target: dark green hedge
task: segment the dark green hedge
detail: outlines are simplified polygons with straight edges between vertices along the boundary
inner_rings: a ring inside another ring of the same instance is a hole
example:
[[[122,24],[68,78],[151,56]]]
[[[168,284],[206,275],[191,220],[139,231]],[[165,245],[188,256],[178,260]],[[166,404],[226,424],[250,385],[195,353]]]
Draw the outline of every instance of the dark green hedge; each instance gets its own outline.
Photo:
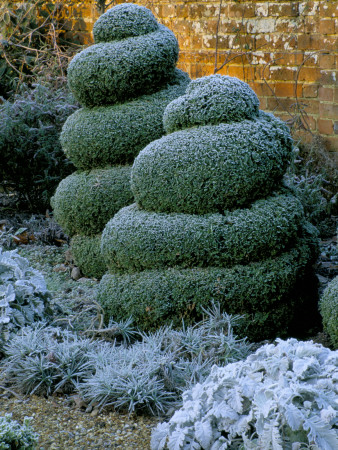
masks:
[[[228,269],[211,267],[207,268],[155,270],[123,275],[105,274],[99,286],[98,300],[105,312],[107,318],[112,317],[117,321],[132,316],[137,326],[144,330],[154,330],[163,325],[171,323],[176,327],[180,327],[182,318],[188,324],[200,319],[202,315],[202,307],[209,307],[212,300],[220,303],[222,310],[232,314],[242,314],[246,316],[246,334],[252,339],[265,339],[284,333],[292,319],[294,301],[289,294],[294,288],[297,280],[313,261],[313,252],[309,243],[310,239],[303,238],[296,247],[276,258],[244,265],[238,265]]]
[[[79,267],[84,276],[88,277],[101,278],[107,270],[107,268],[103,260],[100,250],[101,234],[93,236],[89,236],[75,235],[72,239],[70,244],[72,253],[74,260],[76,266]]]
[[[217,75],[212,75],[194,80],[187,89],[186,94],[170,103],[166,109],[164,115],[164,127],[168,133],[182,129],[200,125],[227,123],[234,121],[238,122],[247,119],[253,119],[257,117],[259,112],[259,101],[256,95],[247,83],[233,77]]]
[[[70,236],[75,234],[94,235],[100,233],[110,218],[120,209],[133,202],[133,198],[130,188],[130,166],[117,166],[103,169],[96,169],[89,172],[76,172],[61,181],[52,200],[52,206],[54,210],[54,215],[56,220]]]
[[[222,212],[227,209],[246,206],[256,199],[269,195],[280,183],[290,158],[292,142],[288,129],[284,123],[270,114],[261,112],[258,119],[253,121],[245,120],[239,123],[202,126],[175,132],[151,143],[139,154],[135,160],[132,171],[131,185],[136,201],[141,208],[151,211],[164,212],[180,212],[190,214],[203,214],[215,212]]]
[[[303,208],[298,199],[291,195],[283,194],[269,197],[268,199],[256,201],[250,209],[235,210],[226,214],[201,215],[171,214],[149,212],[140,209],[134,204],[119,211],[107,224],[102,235],[102,253],[108,267],[112,270],[138,271],[178,266],[182,267],[231,266],[238,264],[244,264],[277,255],[286,248],[295,240],[300,224],[303,220]]]
[[[129,99],[158,91],[172,76],[178,57],[178,46],[176,38],[170,30],[159,24],[159,30],[146,35],[133,37],[110,43],[100,43],[89,47],[77,54],[72,60],[68,68],[68,83],[76,99],[82,104],[89,107],[124,102]]]
[[[123,164],[132,163],[137,154],[150,142],[161,137],[164,133],[162,116],[165,108],[169,102],[183,94],[190,80],[186,73],[176,69],[172,80],[165,88],[153,94],[142,96],[130,102],[108,106],[81,109],[69,117],[63,127],[61,138],[62,146],[68,158],[75,164],[78,169],[90,169],[94,167],[102,167],[108,164]]]
[[[147,34],[158,30],[158,24],[156,19],[150,10],[142,6],[131,4],[121,4],[112,8],[102,15],[99,18],[94,25],[93,30],[93,34],[95,43],[105,42],[109,42],[126,38]]]
[[[335,348],[338,348],[338,275],[329,283],[324,292],[322,298],[320,302],[320,310],[323,320],[324,331],[326,331],[330,338]]]

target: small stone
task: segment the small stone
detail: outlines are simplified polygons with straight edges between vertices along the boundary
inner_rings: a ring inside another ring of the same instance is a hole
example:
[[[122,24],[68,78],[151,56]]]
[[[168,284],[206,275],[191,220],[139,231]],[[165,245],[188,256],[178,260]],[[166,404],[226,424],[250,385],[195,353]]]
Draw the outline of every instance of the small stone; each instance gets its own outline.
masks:
[[[71,278],[76,281],[80,279],[82,276],[80,269],[78,267],[74,267],[71,272]]]

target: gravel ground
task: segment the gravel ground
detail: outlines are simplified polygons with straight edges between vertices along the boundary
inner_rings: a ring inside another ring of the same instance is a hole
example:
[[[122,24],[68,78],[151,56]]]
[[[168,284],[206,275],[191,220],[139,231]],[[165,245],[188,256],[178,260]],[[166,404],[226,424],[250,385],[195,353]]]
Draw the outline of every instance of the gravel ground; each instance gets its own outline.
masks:
[[[40,435],[37,448],[41,450],[52,450],[56,449],[65,450],[75,449],[80,450],[94,449],[101,450],[115,449],[138,450],[150,450],[150,442],[151,430],[160,420],[155,418],[140,416],[130,416],[116,412],[102,413],[97,414],[96,409],[91,413],[86,413],[73,406],[67,406],[67,399],[59,397],[51,397],[47,399],[35,396],[22,400],[11,396],[10,398],[0,397],[0,414],[12,413],[12,418],[22,423],[25,416],[33,417],[32,428]]]

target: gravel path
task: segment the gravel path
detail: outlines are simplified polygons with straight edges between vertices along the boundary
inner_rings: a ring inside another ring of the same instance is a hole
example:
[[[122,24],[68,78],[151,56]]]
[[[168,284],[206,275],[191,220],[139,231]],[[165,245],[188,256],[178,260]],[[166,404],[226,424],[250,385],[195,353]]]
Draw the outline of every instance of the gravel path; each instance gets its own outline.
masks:
[[[150,443],[151,429],[158,423],[158,419],[152,417],[136,416],[130,416],[116,412],[102,413],[97,414],[96,409],[91,413],[86,413],[75,407],[67,406],[67,399],[60,397],[51,397],[47,399],[35,396],[22,400],[12,397],[8,398],[0,397],[0,414],[12,413],[12,418],[22,423],[25,416],[33,417],[32,427],[40,436],[37,448],[41,450],[70,450],[74,449],[79,450],[95,449],[100,450],[118,449],[133,450],[150,450]]]

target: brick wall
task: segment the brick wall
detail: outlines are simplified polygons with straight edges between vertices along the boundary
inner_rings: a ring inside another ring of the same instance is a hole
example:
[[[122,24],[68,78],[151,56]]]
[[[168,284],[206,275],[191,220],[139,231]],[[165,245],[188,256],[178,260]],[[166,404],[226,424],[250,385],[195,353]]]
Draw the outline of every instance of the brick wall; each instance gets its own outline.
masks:
[[[214,73],[216,67],[219,73],[238,77],[248,82],[259,96],[262,109],[273,111],[282,118],[287,120],[324,137],[328,149],[335,152],[338,162],[338,91],[337,87],[338,41],[338,0],[306,1],[294,1],[280,0],[270,1],[184,0],[141,0],[132,2],[149,7],[158,19],[172,30],[178,38],[180,49],[179,67],[186,71],[194,78]],[[98,16],[94,0],[76,2],[72,0],[68,14],[70,20],[66,22],[70,35],[75,33],[81,43],[90,43],[92,26]],[[124,3],[128,0],[116,0],[114,4]],[[311,133],[303,133],[304,137],[310,137]]]

